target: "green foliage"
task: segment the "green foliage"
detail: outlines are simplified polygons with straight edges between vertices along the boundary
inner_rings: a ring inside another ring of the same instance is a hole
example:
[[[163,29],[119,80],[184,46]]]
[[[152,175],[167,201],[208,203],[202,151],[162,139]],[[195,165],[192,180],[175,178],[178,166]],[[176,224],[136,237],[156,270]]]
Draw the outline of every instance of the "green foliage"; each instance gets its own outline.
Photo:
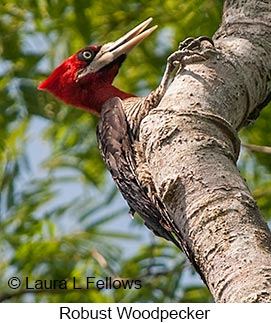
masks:
[[[241,156],[240,165],[242,174],[246,179],[249,186],[262,212],[267,219],[271,219],[271,171],[270,154],[259,152],[251,151],[247,148],[243,147]],[[250,125],[241,131],[241,138],[242,142],[260,146],[271,146],[271,138],[267,134],[271,131],[270,127],[271,109],[271,104],[269,104],[261,113],[256,122]]]
[[[151,15],[160,28],[138,47],[127,59],[116,80],[116,85],[128,92],[144,94],[158,85],[168,55],[177,48],[178,42],[189,36],[212,35],[219,25],[222,9],[222,0],[205,0],[127,1],[117,0],[113,2],[89,1],[85,0],[47,1],[22,0],[21,2],[5,1],[0,5],[0,152],[0,184],[1,188],[0,205],[0,300],[16,302],[30,301],[41,302],[201,302],[213,301],[207,289],[189,274],[189,266],[176,248],[160,239],[155,239],[155,244],[139,243],[139,239],[146,237],[147,230],[140,224],[132,222],[127,215],[128,211],[108,177],[98,152],[95,134],[97,118],[64,105],[48,94],[39,91],[35,88],[60,62],[80,48],[88,44],[101,43],[114,40]],[[240,164],[266,214],[270,216],[270,179],[267,175],[270,165],[268,156],[245,153]],[[66,280],[69,287],[74,276],[82,290],[26,290],[22,288],[13,291],[7,287],[8,277],[17,276],[23,280],[27,275],[32,283],[36,280]],[[89,276],[100,278],[111,276],[115,279],[141,280],[142,288],[127,290],[121,289],[101,290],[85,288],[85,279]],[[263,134],[269,131],[268,115],[243,133],[244,140],[254,143],[268,145],[268,137]],[[186,276],[190,277],[190,284],[185,281]]]

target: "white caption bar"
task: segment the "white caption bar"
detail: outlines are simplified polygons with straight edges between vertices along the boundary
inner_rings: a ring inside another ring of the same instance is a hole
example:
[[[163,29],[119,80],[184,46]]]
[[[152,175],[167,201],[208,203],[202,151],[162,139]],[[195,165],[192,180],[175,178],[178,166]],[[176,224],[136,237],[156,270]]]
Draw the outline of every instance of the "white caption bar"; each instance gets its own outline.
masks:
[[[179,303],[161,304],[145,304],[140,303],[136,304],[117,304],[113,303],[103,304],[86,303],[80,304],[28,304],[2,303],[0,306],[0,312],[1,322],[39,323],[58,322],[100,322],[107,323],[122,322],[137,323],[141,322],[152,323],[193,322],[201,321],[218,323],[229,322],[265,322],[269,317],[271,308],[270,304],[186,304]]]

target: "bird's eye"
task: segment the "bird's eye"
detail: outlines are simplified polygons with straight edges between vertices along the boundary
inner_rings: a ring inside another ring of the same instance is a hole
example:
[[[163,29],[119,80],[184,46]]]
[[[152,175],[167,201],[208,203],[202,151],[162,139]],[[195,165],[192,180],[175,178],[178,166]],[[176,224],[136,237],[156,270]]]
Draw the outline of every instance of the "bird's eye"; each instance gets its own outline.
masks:
[[[83,61],[90,63],[93,59],[95,55],[94,51],[90,50],[91,49],[87,49],[82,51],[78,54],[78,58]]]

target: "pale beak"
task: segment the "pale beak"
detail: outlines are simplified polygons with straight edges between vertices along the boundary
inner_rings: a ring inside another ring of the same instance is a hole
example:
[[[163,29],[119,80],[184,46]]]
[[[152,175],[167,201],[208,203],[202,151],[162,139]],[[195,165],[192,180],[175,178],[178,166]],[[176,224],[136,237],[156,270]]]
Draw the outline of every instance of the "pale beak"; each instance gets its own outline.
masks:
[[[156,25],[144,31],[145,27],[146,28],[154,18],[149,18],[137,26],[116,41],[108,43],[102,46],[100,50],[94,59],[87,67],[80,71],[77,77],[79,79],[90,73],[94,73],[98,71],[105,66],[109,64],[115,60],[122,55],[129,53],[133,49],[143,40],[151,34],[158,26]]]

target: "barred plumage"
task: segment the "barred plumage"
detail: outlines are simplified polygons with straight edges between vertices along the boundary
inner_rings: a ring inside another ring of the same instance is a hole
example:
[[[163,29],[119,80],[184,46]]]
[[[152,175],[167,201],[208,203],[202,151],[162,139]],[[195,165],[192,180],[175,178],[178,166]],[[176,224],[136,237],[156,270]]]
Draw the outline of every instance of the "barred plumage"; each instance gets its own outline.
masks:
[[[116,184],[124,199],[126,200],[132,215],[136,212],[140,215],[143,220],[145,225],[156,235],[174,243],[178,248],[182,250],[193,265],[197,272],[201,275],[201,272],[196,263],[192,251],[187,245],[169,212],[157,193],[155,186],[148,172],[148,168],[145,162],[143,151],[139,152],[140,143],[136,133],[135,137],[127,121],[125,100],[124,102],[118,98],[114,98],[107,101],[103,106],[99,123],[97,129],[97,136],[99,147],[102,157]],[[136,106],[140,109],[144,109],[145,98],[135,98]],[[142,180],[142,177],[148,177],[147,181]]]
[[[127,121],[125,101],[122,101],[118,98],[114,98],[107,101],[103,106],[100,121],[97,128],[97,135],[99,147],[104,161],[109,169],[116,184],[130,208],[132,215],[135,211],[142,217],[146,226],[150,229],[157,235],[171,241],[180,248],[180,244],[173,235],[170,228],[174,226],[175,233],[179,233],[174,225],[167,211],[157,194],[153,190],[149,190],[150,185],[144,184],[139,179],[142,174],[139,174],[139,170],[144,160],[136,160],[139,155],[137,151],[136,145],[139,144],[138,137],[134,135]],[[136,98],[138,108],[143,110],[144,99],[140,98]]]

